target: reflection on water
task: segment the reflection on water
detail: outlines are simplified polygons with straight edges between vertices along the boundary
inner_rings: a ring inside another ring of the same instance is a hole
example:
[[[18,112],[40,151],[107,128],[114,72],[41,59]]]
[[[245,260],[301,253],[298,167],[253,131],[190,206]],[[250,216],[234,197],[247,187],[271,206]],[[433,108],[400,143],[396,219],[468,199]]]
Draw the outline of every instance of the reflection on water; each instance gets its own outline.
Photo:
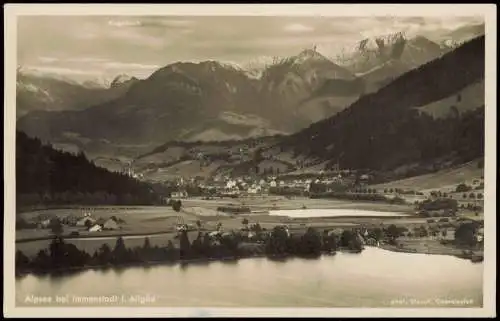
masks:
[[[408,214],[393,212],[375,211],[369,210],[347,209],[295,209],[291,210],[273,210],[269,211],[269,215],[278,216],[286,216],[295,218],[318,217],[343,217],[347,216],[364,217],[392,217],[409,216]]]
[[[436,300],[470,300],[465,304],[452,307],[477,307],[482,305],[482,286],[483,264],[476,264],[450,256],[398,253],[385,251],[377,248],[367,248],[362,254],[339,253],[334,256],[323,256],[317,259],[306,259],[292,258],[285,260],[270,260],[263,258],[255,258],[232,261],[197,262],[188,264],[162,265],[103,270],[99,269],[54,276],[37,276],[29,275],[16,280],[16,296],[18,305],[25,305],[25,296],[120,296],[145,298],[142,304],[162,306],[246,307],[377,307],[400,306],[404,303],[437,306]],[[125,301],[130,305],[141,304],[134,301]],[[146,302],[149,298],[154,298],[153,302]]]

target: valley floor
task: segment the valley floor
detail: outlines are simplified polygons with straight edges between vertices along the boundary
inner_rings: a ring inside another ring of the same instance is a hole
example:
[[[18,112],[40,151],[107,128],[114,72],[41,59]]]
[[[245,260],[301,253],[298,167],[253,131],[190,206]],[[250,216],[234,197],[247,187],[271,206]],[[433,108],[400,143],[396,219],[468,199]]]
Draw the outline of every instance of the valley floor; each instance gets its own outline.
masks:
[[[224,231],[239,230],[244,226],[242,222],[245,217],[250,223],[258,223],[268,231],[278,224],[286,224],[291,231],[302,231],[309,227],[314,227],[318,229],[347,228],[361,225],[369,227],[380,227],[392,224],[409,228],[428,224],[426,218],[414,216],[413,207],[408,205],[396,205],[368,202],[354,202],[331,200],[322,200],[297,197],[291,198],[267,196],[233,199],[204,200],[200,198],[184,199],[181,211],[176,213],[171,207],[129,207],[101,206],[89,209],[94,217],[106,219],[115,216],[125,221],[118,230],[95,232],[88,232],[84,227],[64,226],[64,235],[68,240],[87,252],[92,253],[104,243],[114,246],[117,236],[123,236],[127,246],[141,246],[147,236],[152,245],[165,246],[169,240],[177,242],[176,224],[185,223],[193,228],[188,237],[193,240],[198,234],[196,222],[201,221],[201,231],[215,231],[220,222]],[[409,216],[369,217],[356,216],[330,217],[314,217],[294,218],[269,214],[269,210],[290,210],[303,208],[314,209],[367,210],[385,212],[404,213]],[[49,229],[24,229],[16,231],[16,249],[22,250],[28,256],[35,255],[41,248],[47,248],[52,236]],[[82,215],[82,208],[75,206],[71,208],[47,209],[21,213],[17,215],[27,220],[31,220],[41,214],[51,216]],[[430,243],[438,245],[430,247],[423,245],[427,242],[417,240],[406,244],[420,253],[457,255],[457,250],[451,247],[444,247],[436,241]],[[252,214],[226,214],[217,211],[217,207],[230,205],[247,206],[252,210]],[[401,251],[402,249],[384,245],[386,249]],[[70,232],[78,232],[79,236],[71,237]]]

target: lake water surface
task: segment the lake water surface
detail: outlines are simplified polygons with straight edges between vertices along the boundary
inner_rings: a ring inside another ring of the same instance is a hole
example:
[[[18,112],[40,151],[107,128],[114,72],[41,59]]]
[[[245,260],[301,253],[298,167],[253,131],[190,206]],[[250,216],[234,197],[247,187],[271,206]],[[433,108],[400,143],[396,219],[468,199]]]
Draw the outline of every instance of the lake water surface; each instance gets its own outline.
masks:
[[[392,217],[411,216],[407,214],[395,212],[366,210],[350,209],[295,209],[293,210],[273,210],[269,211],[269,215],[280,216],[286,216],[294,218],[321,217],[387,217]]]
[[[67,297],[70,302],[62,304],[37,304],[43,306],[75,306],[90,305],[72,301],[101,296],[108,298],[109,303],[93,304],[94,306],[111,305],[115,306],[126,305],[140,306],[142,298],[144,306],[201,307],[408,307],[434,307],[438,306],[457,307],[481,307],[482,301],[483,263],[476,264],[450,256],[398,253],[370,247],[360,254],[339,253],[334,256],[326,256],[313,260],[295,258],[284,261],[273,261],[263,258],[253,258],[230,262],[216,262],[181,265],[159,265],[148,267],[131,267],[118,270],[89,270],[61,276],[37,276],[29,275],[16,280],[16,301],[18,306],[34,305],[25,299],[31,296],[51,297],[54,303],[57,296]]]

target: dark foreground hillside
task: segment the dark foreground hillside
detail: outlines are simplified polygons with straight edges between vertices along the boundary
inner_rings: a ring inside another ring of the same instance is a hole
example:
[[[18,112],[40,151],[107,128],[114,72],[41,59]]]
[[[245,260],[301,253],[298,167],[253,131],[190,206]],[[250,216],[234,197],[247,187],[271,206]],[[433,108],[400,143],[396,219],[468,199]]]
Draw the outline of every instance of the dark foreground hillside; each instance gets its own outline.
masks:
[[[18,206],[41,204],[107,204],[148,205],[161,203],[161,195],[165,195],[168,191],[160,185],[153,185],[139,181],[124,174],[112,172],[96,166],[82,153],[76,155],[66,152],[62,152],[54,149],[49,145],[43,145],[40,140],[28,137],[24,132],[16,131],[16,193]]]
[[[484,155],[484,106],[473,106],[472,110],[444,119],[436,119],[417,110],[416,108],[455,94],[467,86],[483,79],[485,66],[484,35],[472,40],[442,57],[424,65],[405,74],[377,92],[365,96],[337,115],[314,124],[308,128],[284,139],[279,145],[281,149],[293,151],[295,155],[302,154],[338,163],[343,168],[389,170],[402,165],[429,163],[445,157],[457,163],[466,162]]]

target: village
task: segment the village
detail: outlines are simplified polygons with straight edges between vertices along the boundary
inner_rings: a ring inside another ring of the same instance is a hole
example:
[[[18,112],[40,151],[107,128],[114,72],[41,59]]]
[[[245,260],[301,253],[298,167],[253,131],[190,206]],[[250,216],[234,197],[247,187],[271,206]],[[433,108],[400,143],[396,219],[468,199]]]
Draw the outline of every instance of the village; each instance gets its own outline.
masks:
[[[484,198],[483,194],[484,184],[483,177],[436,189],[420,189],[389,187],[380,187],[370,184],[371,176],[366,174],[357,176],[349,171],[320,173],[310,178],[302,178],[284,175],[280,176],[254,177],[250,175],[237,178],[233,178],[229,176],[215,176],[208,180],[200,181],[195,178],[179,178],[168,183],[175,187],[168,198],[179,199],[188,199],[194,197],[203,197],[207,199],[228,197],[235,198],[241,197],[278,195],[290,197],[315,197],[322,196],[335,198],[342,195],[344,199],[367,201],[392,201],[410,205],[417,205],[428,200],[445,199],[456,200],[458,208],[478,211],[482,210]]]
[[[21,227],[27,228],[31,227],[37,230],[49,230],[55,234],[60,234],[63,230],[69,231],[68,236],[73,237],[78,237],[82,231],[92,233],[104,231],[117,231],[121,230],[125,220],[112,216],[108,218],[96,217],[92,214],[91,209],[81,209],[81,214],[79,215],[73,214],[61,215],[39,214],[30,221],[22,221]]]
[[[191,239],[196,239],[200,234],[206,234],[214,244],[227,237],[238,237],[250,244],[257,244],[266,239],[275,227],[284,228],[288,236],[302,235],[310,226],[338,238],[347,230],[355,230],[361,244],[389,249],[394,251],[462,255],[462,251],[454,246],[456,232],[464,223],[473,222],[474,226],[474,244],[482,244],[484,236],[483,223],[484,177],[477,174],[445,184],[438,188],[430,188],[414,180],[410,183],[398,182],[380,183],[370,174],[335,168],[327,171],[307,172],[296,175],[271,173],[266,175],[253,173],[239,175],[219,174],[208,177],[177,176],[163,183],[171,187],[160,206],[148,207],[134,206],[130,207],[108,206],[58,208],[22,213],[16,224],[16,241],[19,247],[28,252],[38,241],[50,239],[55,234],[71,239],[91,238],[96,235],[112,240],[119,236],[134,236],[138,239],[128,239],[127,243],[140,242],[141,237],[150,237],[163,245],[168,239],[178,245],[178,235],[186,231]],[[344,216],[333,217],[292,217],[271,215],[271,211],[336,209],[336,208],[392,213],[405,213],[405,217],[383,217]],[[392,225],[397,227],[397,242],[388,243],[386,238],[380,238],[378,229],[386,230]],[[102,241],[84,241],[90,248]]]

